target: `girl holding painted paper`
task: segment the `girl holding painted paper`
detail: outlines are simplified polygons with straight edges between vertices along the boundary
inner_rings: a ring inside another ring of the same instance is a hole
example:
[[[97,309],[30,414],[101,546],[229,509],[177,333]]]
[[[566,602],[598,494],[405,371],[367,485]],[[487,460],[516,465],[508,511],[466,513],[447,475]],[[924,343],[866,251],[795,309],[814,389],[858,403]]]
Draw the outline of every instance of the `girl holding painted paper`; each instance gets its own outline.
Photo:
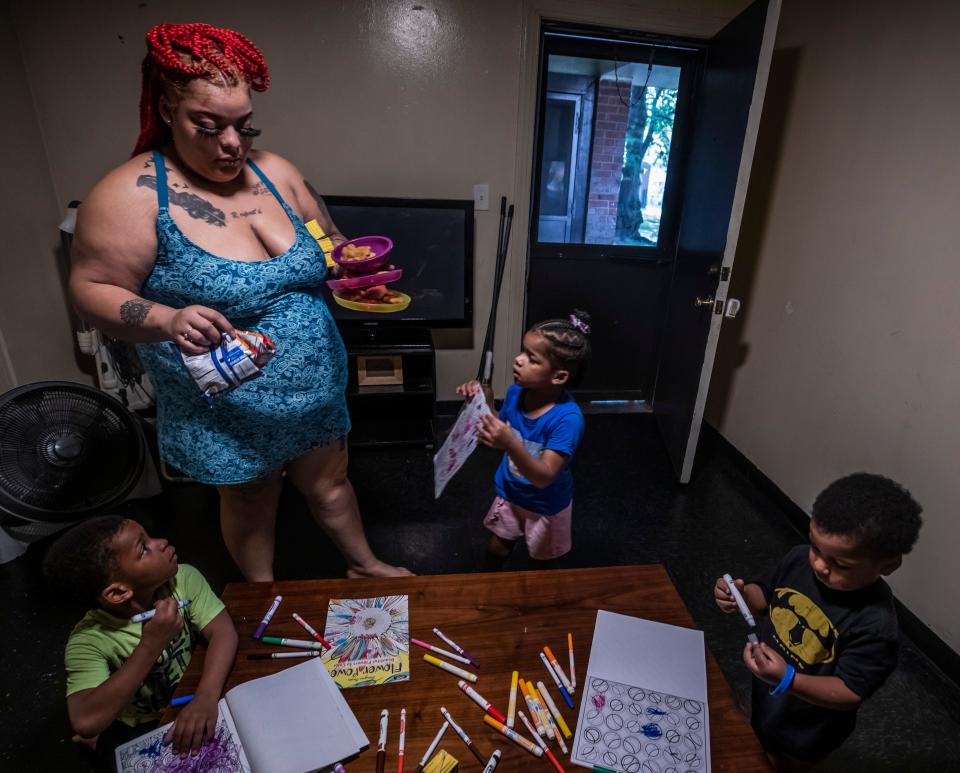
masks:
[[[531,559],[550,562],[571,549],[573,481],[569,466],[581,438],[584,426],[583,415],[567,388],[578,376],[590,354],[588,313],[576,310],[568,319],[555,319],[537,323],[524,335],[522,349],[514,361],[513,374],[514,384],[508,388],[499,417],[490,414],[481,420],[479,442],[505,452],[495,476],[496,497],[483,523],[492,532],[485,562],[488,569],[501,569],[518,539],[524,537]],[[480,389],[479,382],[471,381],[456,388],[459,394],[470,397]]]

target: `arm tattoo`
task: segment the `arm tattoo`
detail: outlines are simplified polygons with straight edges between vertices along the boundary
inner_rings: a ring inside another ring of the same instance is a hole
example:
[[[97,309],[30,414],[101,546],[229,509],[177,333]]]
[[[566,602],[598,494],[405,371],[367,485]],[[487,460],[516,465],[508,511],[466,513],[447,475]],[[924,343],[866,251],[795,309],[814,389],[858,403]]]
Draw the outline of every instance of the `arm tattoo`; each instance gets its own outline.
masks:
[[[209,202],[195,194],[174,190],[168,186],[168,196],[170,203],[184,208],[193,219],[203,219],[206,223],[220,227],[226,227],[226,217],[223,211],[215,207]],[[137,181],[137,187],[146,187],[157,191],[157,178],[152,175],[140,175]]]
[[[346,242],[346,239],[339,230],[334,223],[327,207],[321,196],[310,183],[304,178],[303,183],[315,201],[325,221],[321,225],[329,237],[335,242],[337,237]]]
[[[153,302],[137,299],[124,302],[120,307],[119,313],[121,322],[132,327],[142,327],[151,309],[155,305]]]

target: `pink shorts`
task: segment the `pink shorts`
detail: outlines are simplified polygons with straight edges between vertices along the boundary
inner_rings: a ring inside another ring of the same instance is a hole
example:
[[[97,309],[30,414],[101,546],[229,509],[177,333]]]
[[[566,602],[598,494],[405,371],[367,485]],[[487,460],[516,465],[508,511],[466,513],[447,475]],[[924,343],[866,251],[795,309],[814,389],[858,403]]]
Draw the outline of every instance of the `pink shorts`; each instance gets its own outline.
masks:
[[[549,560],[563,555],[570,551],[572,544],[571,533],[572,511],[572,502],[565,508],[554,515],[546,516],[532,512],[509,502],[497,496],[484,519],[484,526],[498,536],[506,540],[516,540],[525,537],[529,555],[536,560]]]

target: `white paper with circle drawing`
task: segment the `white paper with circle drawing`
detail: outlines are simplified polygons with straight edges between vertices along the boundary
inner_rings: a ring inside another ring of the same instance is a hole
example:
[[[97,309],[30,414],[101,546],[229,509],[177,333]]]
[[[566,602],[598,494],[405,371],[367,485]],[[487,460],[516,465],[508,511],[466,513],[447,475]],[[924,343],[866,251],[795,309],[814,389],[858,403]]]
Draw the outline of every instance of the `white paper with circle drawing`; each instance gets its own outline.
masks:
[[[479,422],[483,416],[490,415],[491,411],[482,392],[478,391],[471,399],[466,402],[449,434],[440,449],[434,457],[435,489],[435,498],[438,498],[449,481],[462,466],[476,448]]]
[[[583,682],[577,727],[570,758],[573,763],[586,767],[599,766],[626,773],[708,773],[711,769],[705,656],[702,632],[600,610],[597,616],[587,674]]]

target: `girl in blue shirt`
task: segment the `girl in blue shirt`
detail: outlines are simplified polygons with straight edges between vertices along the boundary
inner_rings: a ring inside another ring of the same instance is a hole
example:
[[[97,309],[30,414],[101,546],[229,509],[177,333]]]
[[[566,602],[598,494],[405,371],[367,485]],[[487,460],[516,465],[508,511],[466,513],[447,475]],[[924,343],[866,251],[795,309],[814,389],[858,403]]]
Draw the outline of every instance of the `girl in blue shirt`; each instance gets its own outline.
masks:
[[[486,568],[501,569],[517,541],[524,536],[531,558],[540,562],[554,559],[570,551],[573,484],[569,464],[579,443],[584,427],[583,415],[567,389],[589,357],[589,315],[576,309],[567,320],[557,319],[537,323],[524,335],[522,349],[513,362],[513,384],[508,388],[499,417],[490,414],[482,420],[478,438],[481,443],[505,452],[495,476],[496,497],[483,523],[492,533],[487,547]],[[458,394],[470,397],[481,388],[476,380],[457,387]]]

